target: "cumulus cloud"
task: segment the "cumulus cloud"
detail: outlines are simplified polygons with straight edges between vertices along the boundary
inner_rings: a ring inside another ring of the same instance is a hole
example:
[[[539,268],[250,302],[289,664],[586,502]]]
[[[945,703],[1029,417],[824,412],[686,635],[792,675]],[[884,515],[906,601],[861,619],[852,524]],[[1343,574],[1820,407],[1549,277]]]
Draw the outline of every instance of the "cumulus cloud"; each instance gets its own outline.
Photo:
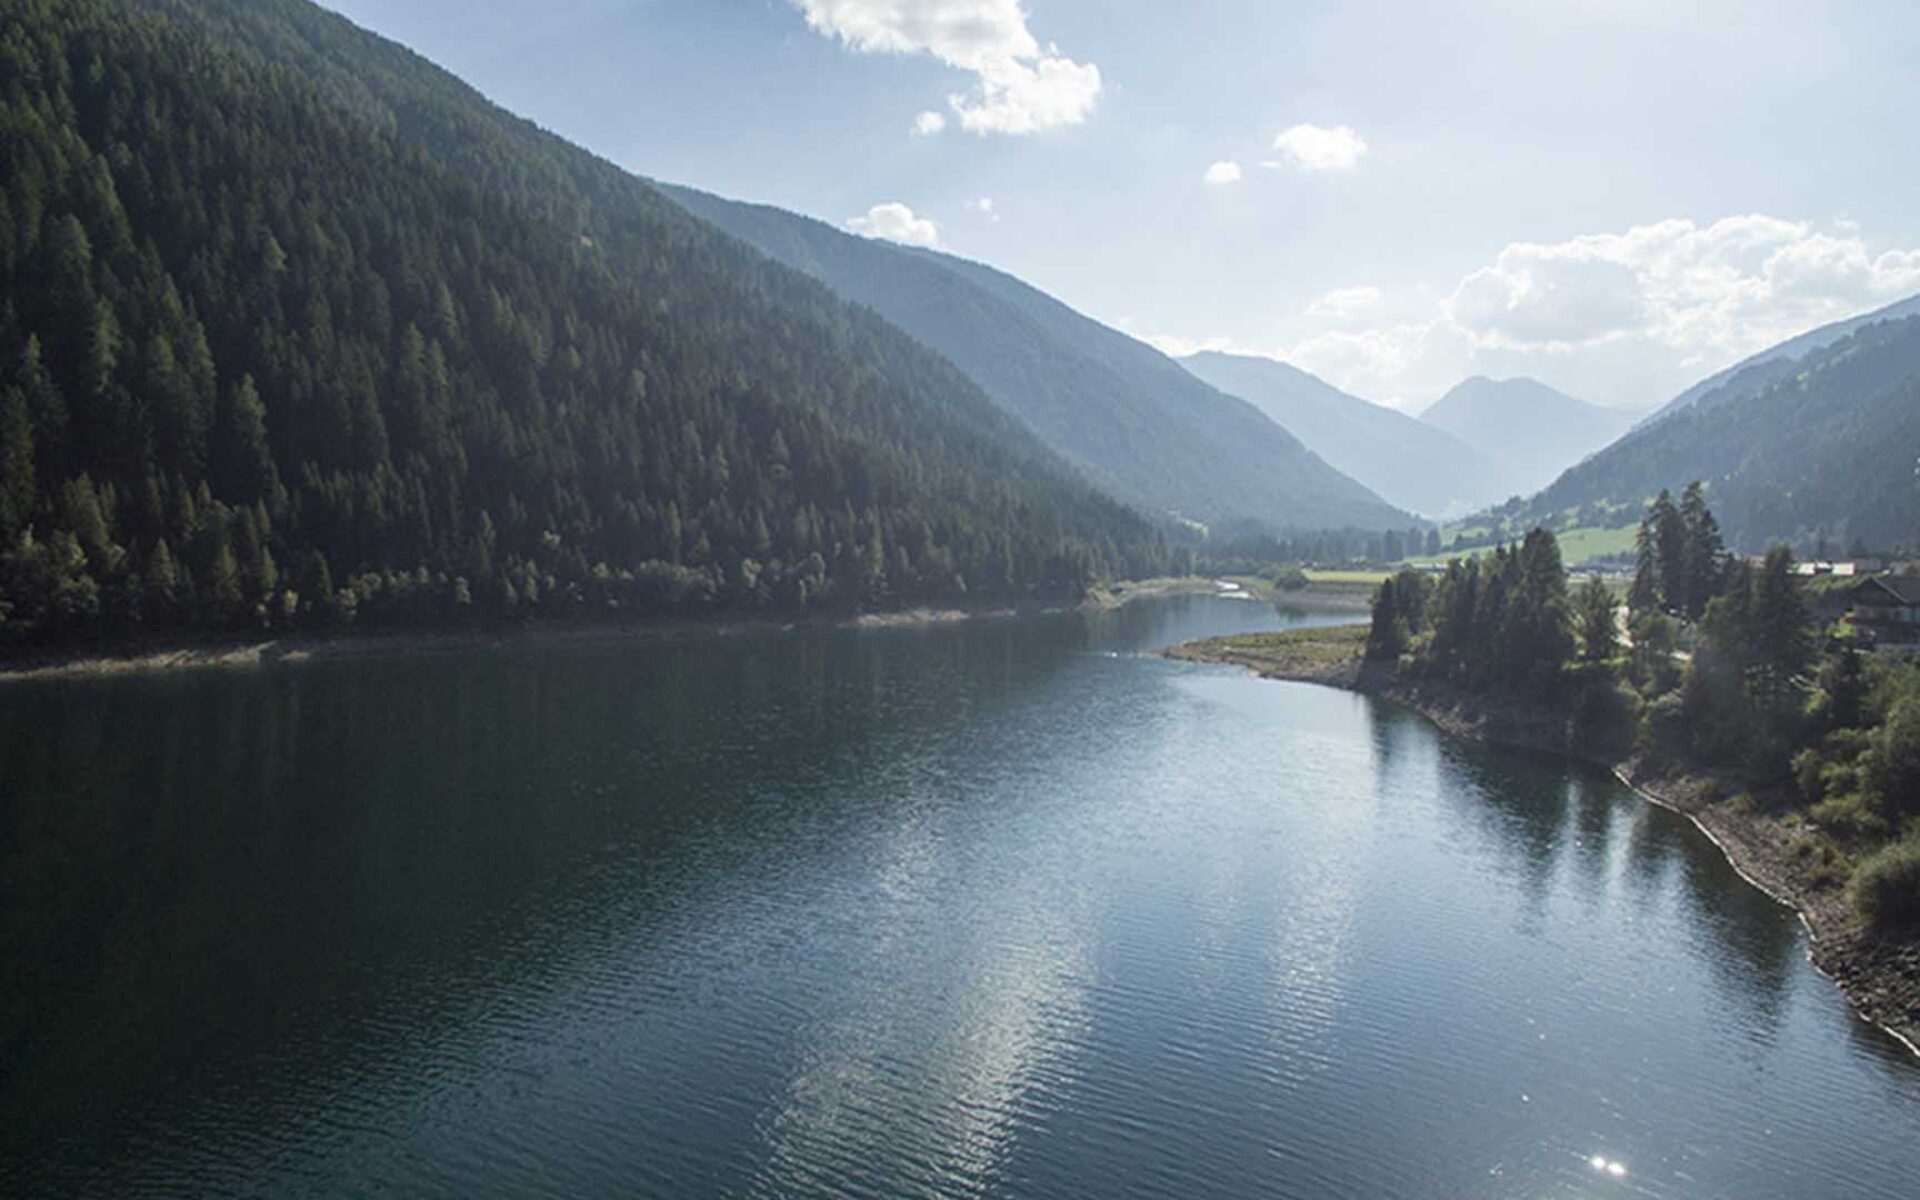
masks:
[[[1336,330],[1323,333],[1287,348],[1281,357],[1361,395],[1402,408],[1408,383],[1421,377],[1424,368],[1464,374],[1464,360],[1447,329],[1438,322],[1406,322],[1359,330]]]
[[[979,134],[1028,134],[1081,123],[1093,112],[1103,85],[1098,65],[1073,61],[1050,44],[1043,47],[1029,30],[1021,0],[793,0],[811,27],[861,53],[926,54],[976,77],[972,89],[948,96],[948,106],[965,130]]]
[[[1345,125],[1330,128],[1305,123],[1294,125],[1277,136],[1272,148],[1283,156],[1280,160],[1263,162],[1263,166],[1273,169],[1289,166],[1307,171],[1346,171],[1355,167],[1368,150],[1367,142],[1353,129]]]
[[[1316,298],[1308,307],[1307,314],[1314,317],[1338,319],[1348,319],[1377,305],[1382,294],[1379,288],[1369,285],[1359,285],[1331,290]]]
[[[927,110],[918,114],[913,124],[913,132],[921,136],[931,136],[941,133],[947,127],[947,118],[938,111]]]
[[[1891,250],[1874,254],[1861,237],[1823,234],[1806,223],[1756,214],[1724,218],[1707,225],[1676,218],[1613,233],[1583,235],[1556,243],[1511,243],[1489,264],[1463,278],[1447,304],[1447,317],[1479,346],[1562,353],[1624,339],[1640,339],[1678,351],[1688,363],[1736,359],[1818,324],[1849,316],[1920,289],[1920,251]]]
[[[886,240],[913,246],[936,248],[939,243],[939,232],[937,224],[933,220],[916,215],[908,205],[896,201],[873,205],[866,214],[848,219],[843,223],[849,230],[862,236]]]
[[[1857,315],[1920,291],[1920,250],[1874,250],[1856,230],[1751,214],[1702,223],[1679,218],[1549,243],[1511,242],[1487,264],[1466,274],[1431,314],[1402,310],[1397,322],[1323,332],[1273,352],[1352,390],[1377,398],[1401,394],[1435,396],[1465,373],[1540,374],[1572,392],[1605,402],[1646,406],[1739,359],[1819,325]],[[1309,315],[1334,315],[1324,296],[1309,308]]]
[[[1206,184],[1215,186],[1228,185],[1240,182],[1243,177],[1242,169],[1237,162],[1224,160],[1212,163],[1204,173],[1203,179]]]
[[[1746,214],[1703,224],[1682,218],[1550,243],[1512,242],[1433,301],[1415,302],[1416,289],[1396,287],[1391,295],[1362,285],[1327,292],[1264,337],[1241,341],[1217,336],[1147,336],[1142,339],[1174,355],[1210,348],[1264,355],[1296,364],[1357,395],[1415,412],[1468,374],[1539,376],[1568,392],[1599,402],[1645,409],[1737,360],[1822,324],[1858,315],[1920,291],[1920,249],[1874,249],[1855,229]]]
[[[988,217],[991,221],[998,222],[1000,218],[995,202],[991,197],[982,196],[968,202],[967,207],[972,211]]]

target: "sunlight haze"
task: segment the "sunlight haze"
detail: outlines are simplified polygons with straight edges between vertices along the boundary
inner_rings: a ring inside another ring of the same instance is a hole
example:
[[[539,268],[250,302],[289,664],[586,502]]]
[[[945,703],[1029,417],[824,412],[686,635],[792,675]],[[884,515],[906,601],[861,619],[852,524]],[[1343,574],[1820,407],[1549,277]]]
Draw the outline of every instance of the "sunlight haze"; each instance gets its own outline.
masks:
[[[446,0],[347,0],[339,10],[458,72],[495,99],[638,173],[932,244],[1011,272],[1099,318],[1176,353],[1211,347],[1282,357],[1368,398],[1418,411],[1467,374],[1532,375],[1586,400],[1649,409],[1697,378],[1785,336],[1920,291],[1920,222],[1912,157],[1888,153],[1920,98],[1910,63],[1920,12],[1900,3],[1261,3],[1112,6],[1081,0],[793,0],[574,0],[470,6]]]

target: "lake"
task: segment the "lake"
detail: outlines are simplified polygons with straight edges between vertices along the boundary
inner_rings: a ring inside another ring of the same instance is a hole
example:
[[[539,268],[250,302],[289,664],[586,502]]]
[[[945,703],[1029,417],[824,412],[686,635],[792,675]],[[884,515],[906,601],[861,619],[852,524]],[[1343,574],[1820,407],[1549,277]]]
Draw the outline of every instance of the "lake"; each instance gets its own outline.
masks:
[[[1241,601],[1192,596],[1108,612],[888,631],[802,630],[326,660],[261,670],[0,687],[0,1194],[15,1196],[1302,1197],[1896,1197],[1911,1200],[1920,1177],[1920,1063],[1859,1020],[1811,966],[1797,919],[1740,881],[1703,836],[1599,773],[1557,760],[1459,742],[1386,702],[1143,654],[1181,639],[1306,621]]]

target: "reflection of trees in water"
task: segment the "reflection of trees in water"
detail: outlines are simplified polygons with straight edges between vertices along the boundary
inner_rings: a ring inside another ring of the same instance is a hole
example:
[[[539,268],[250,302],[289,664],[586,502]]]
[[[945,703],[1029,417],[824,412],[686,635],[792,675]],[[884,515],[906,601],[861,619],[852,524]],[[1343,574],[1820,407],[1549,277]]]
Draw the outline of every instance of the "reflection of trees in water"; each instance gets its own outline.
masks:
[[[1777,1032],[1802,952],[1799,930],[1790,914],[1739,877],[1719,850],[1682,817],[1636,797],[1616,822],[1625,832],[1620,888],[1640,913],[1653,913],[1670,893],[1679,900],[1674,918],[1699,958],[1705,961],[1722,1003],[1743,1016],[1741,1024],[1768,1037]],[[1594,786],[1624,797],[1625,790],[1603,781]]]
[[[536,912],[591,922],[616,899],[623,920],[645,924],[647,907],[679,907],[716,881],[821,865],[887,812],[834,803],[834,782],[856,779],[879,762],[910,773],[927,747],[977,713],[1032,710],[1026,696],[1059,671],[1058,627],[995,622],[955,630],[858,635],[835,632],[577,645],[318,662],[285,669],[23,686],[0,695],[0,839],[0,970],[9,980],[0,1026],[9,1071],[0,1085],[1,1148],[28,1145],[40,1130],[98,1110],[103,1092],[129,1104],[167,1078],[232,1066],[319,1014],[342,1026],[407,986],[479,956],[526,978],[572,944],[565,929],[546,939],[524,936]],[[464,999],[420,986],[421,1004]]]
[[[1668,875],[1677,869],[1686,852],[1680,828],[1667,813],[1643,801],[1636,804],[1627,827],[1623,880],[1631,897],[1641,911],[1651,910],[1670,885]]]
[[[1739,1014],[1742,1026],[1771,1036],[1777,1030],[1802,950],[1801,932],[1786,912],[1740,878],[1717,849],[1678,817],[1633,797],[1611,777],[1555,756],[1522,752],[1441,736],[1435,791],[1444,814],[1490,852],[1498,870],[1519,885],[1527,929],[1540,930],[1563,865],[1591,912],[1623,899],[1645,913],[1659,908],[1670,893],[1678,902],[1676,918],[1719,992],[1721,1002]],[[1403,721],[1419,719],[1390,705],[1376,704],[1373,742],[1384,766],[1407,756],[1413,742],[1398,736]]]
[[[1741,1026],[1770,1041],[1777,1034],[1790,987],[1804,952],[1801,929],[1790,912],[1744,881],[1713,845],[1696,831],[1688,840],[1690,852],[1682,856],[1679,877],[1685,883],[1683,920],[1687,936],[1707,963],[1724,1002],[1746,1015]],[[1677,824],[1682,820],[1668,812],[1658,815]]]
[[[1375,791],[1383,804],[1393,804],[1394,797],[1431,790],[1444,751],[1445,739],[1437,737],[1428,719],[1404,707],[1375,699],[1367,699],[1366,706],[1370,721],[1370,745],[1374,761]]]
[[[1540,927],[1562,855],[1568,845],[1569,771],[1563,760],[1491,747],[1461,739],[1443,738],[1438,792],[1445,811],[1470,830],[1492,851],[1497,867],[1516,882],[1523,900],[1525,927],[1532,932]]]

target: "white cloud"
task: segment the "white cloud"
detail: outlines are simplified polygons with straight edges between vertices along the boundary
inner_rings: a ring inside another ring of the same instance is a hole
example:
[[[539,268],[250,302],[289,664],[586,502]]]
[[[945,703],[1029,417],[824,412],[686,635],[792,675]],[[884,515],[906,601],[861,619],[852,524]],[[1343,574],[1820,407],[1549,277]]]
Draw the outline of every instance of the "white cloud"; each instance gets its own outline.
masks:
[[[913,133],[922,136],[930,136],[940,134],[947,127],[947,119],[941,112],[929,110],[920,113],[916,116],[913,126]]]
[[[1271,169],[1288,166],[1310,171],[1345,171],[1355,167],[1368,150],[1367,142],[1354,130],[1346,125],[1329,128],[1308,124],[1297,124],[1280,133],[1272,147],[1283,155],[1282,161],[1269,161],[1261,164]]]
[[[1203,179],[1206,184],[1215,186],[1235,184],[1241,181],[1243,177],[1242,169],[1237,162],[1224,160],[1212,163],[1204,173]]]
[[[1027,27],[1027,15],[1019,0],[793,0],[811,27],[861,53],[926,54],[976,77],[972,90],[948,96],[948,104],[964,129],[976,133],[1027,134],[1084,122],[1096,106],[1103,83],[1096,64],[1075,62],[1050,44],[1043,48]]]
[[[995,222],[999,221],[1000,217],[993,199],[989,197],[981,196],[967,203],[967,208],[986,217]]]
[[[1726,362],[1817,325],[1849,316],[1920,289],[1920,251],[1871,252],[1862,238],[1816,232],[1809,224],[1756,214],[1724,218],[1706,226],[1679,217],[1614,233],[1584,235],[1556,243],[1513,243],[1461,282],[1446,306],[1449,319],[1482,347],[1563,353],[1625,339],[1643,340],[1679,352],[1682,363]]]
[[[934,220],[917,216],[908,205],[896,201],[873,205],[865,215],[847,219],[844,223],[848,229],[862,236],[881,239],[919,247],[938,247],[940,233]]]
[[[1434,301],[1416,302],[1414,285],[1386,292],[1359,285],[1326,293],[1261,337],[1143,335],[1142,340],[1176,356],[1206,349],[1263,355],[1296,364],[1359,396],[1415,412],[1467,375],[1534,375],[1576,396],[1602,403],[1647,409],[1741,358],[1822,324],[1858,315],[1920,291],[1920,249],[1877,249],[1853,232],[1761,215],[1742,215],[1703,224],[1678,218],[1611,233],[1587,234],[1552,243],[1513,242]]]
[[[1651,406],[1730,363],[1814,327],[1862,313],[1920,290],[1920,250],[1875,250],[1852,231],[1826,232],[1800,221],[1744,214],[1704,224],[1677,218],[1614,232],[1583,235],[1552,243],[1515,242],[1503,248],[1490,263],[1466,274],[1430,314],[1401,309],[1374,327],[1345,327],[1313,335],[1272,352],[1359,394],[1378,399],[1397,395],[1436,396],[1467,373],[1539,375],[1575,394],[1606,403]],[[1309,316],[1331,308],[1328,294],[1309,307]]]
[[[1081,123],[1092,113],[1103,85],[1099,70],[1094,64],[1080,64],[1051,53],[1030,64],[1010,60],[980,72],[980,83],[974,94],[949,95],[949,105],[959,117],[963,128],[975,133],[1028,134]]]
[[[1328,331],[1289,347],[1281,357],[1357,394],[1399,406],[1408,378],[1440,361],[1459,361],[1456,348],[1449,345],[1448,331],[1436,322],[1407,322],[1368,329]]]
[[[1331,290],[1318,297],[1309,305],[1307,312],[1309,316],[1338,319],[1348,319],[1379,304],[1382,294],[1379,288],[1369,285],[1359,285]]]

